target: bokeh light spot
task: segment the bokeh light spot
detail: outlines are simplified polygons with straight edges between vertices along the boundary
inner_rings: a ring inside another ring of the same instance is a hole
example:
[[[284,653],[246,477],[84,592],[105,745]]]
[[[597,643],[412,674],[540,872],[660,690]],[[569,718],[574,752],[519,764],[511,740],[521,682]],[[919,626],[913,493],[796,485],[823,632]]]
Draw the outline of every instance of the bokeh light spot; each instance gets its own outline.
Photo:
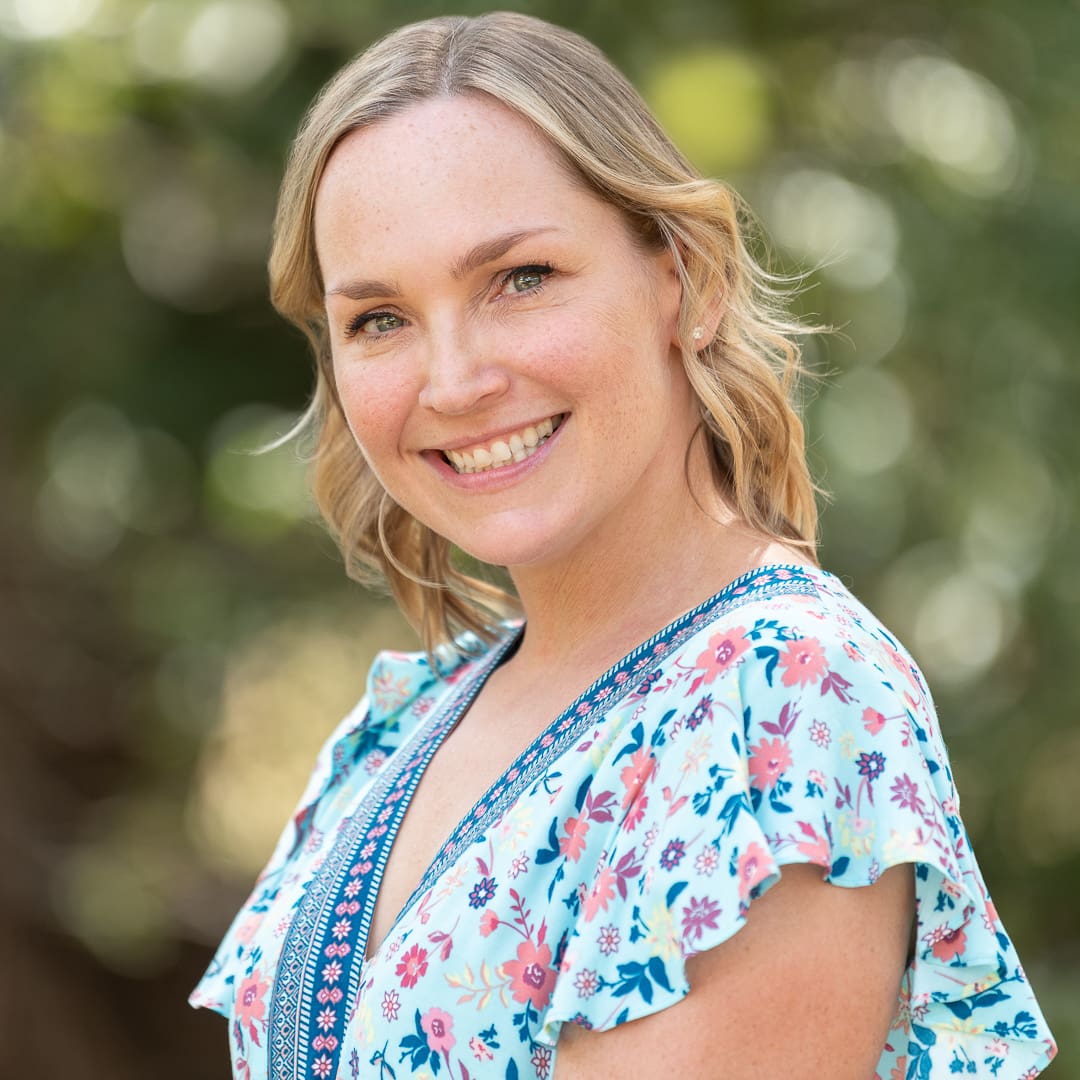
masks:
[[[884,101],[886,118],[906,145],[935,164],[945,181],[971,194],[996,195],[1007,190],[1018,176],[1018,129],[1004,95],[990,81],[943,56],[917,52],[904,56],[904,47],[896,47],[883,57],[885,90]]]
[[[647,86],[645,94],[661,122],[686,155],[704,170],[722,173],[747,166],[759,158],[768,143],[771,132],[767,84],[756,62],[746,53],[725,49],[710,50],[674,57],[656,69]]]
[[[0,31],[9,37],[23,39],[45,39],[61,37],[82,30],[93,18],[101,0],[1,0],[0,5]]]
[[[293,440],[263,451],[293,427],[297,417],[269,406],[247,405],[231,411],[218,422],[211,438],[211,456],[207,472],[209,508],[216,522],[227,530],[251,540],[273,536],[315,513],[306,483],[305,468]]]
[[[820,265],[826,275],[847,288],[867,289],[879,285],[892,271],[898,258],[899,230],[893,210],[884,199],[834,173],[814,168],[795,168],[773,183],[766,204],[767,221],[777,240],[801,259]]]
[[[289,20],[285,9],[273,0],[218,0],[203,9],[189,26],[182,50],[184,72],[190,78],[214,90],[229,93],[240,92],[255,84],[267,74],[282,55],[288,39]]]
[[[913,411],[907,389],[891,375],[878,369],[860,367],[841,378],[825,395],[820,408],[820,423],[823,443],[831,459],[849,472],[862,476],[879,473],[897,462],[911,444],[914,425]]]

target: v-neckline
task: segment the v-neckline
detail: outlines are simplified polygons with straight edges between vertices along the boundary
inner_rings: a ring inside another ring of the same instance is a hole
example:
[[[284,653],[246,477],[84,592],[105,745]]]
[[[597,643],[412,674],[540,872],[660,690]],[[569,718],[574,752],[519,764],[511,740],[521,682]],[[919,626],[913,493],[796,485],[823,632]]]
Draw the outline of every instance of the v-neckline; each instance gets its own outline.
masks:
[[[736,599],[746,602],[760,595],[770,583],[781,587],[776,591],[813,591],[829,573],[815,566],[796,564],[772,564],[750,569],[693,608],[681,614],[617,660],[551,720],[486,790],[443,840],[421,878],[389,926],[381,941],[369,951],[368,937],[381,890],[383,874],[393,853],[394,837],[390,837],[376,878],[372,882],[371,912],[362,943],[365,968],[376,959],[420,897],[465,844],[465,838],[476,829],[482,829],[492,812],[503,805],[508,781],[516,791],[527,765],[530,775],[567,740],[559,737],[591,720],[598,704],[609,710],[616,701],[615,688],[625,694],[635,689],[634,680],[626,676],[648,656],[654,663],[679,645],[686,631],[695,632],[707,617],[726,611]],[[480,665],[471,679],[433,711],[432,717],[399,752],[408,753],[411,745],[418,745],[443,722],[446,727],[431,744],[408,792],[397,823],[402,821],[432,757],[478,696],[489,679],[523,635],[526,624],[519,624],[486,655],[475,661]],[[444,723],[449,713],[452,722]]]
[[[508,657],[519,642],[524,630],[524,624],[510,624],[510,633],[500,640],[484,655],[476,659],[477,668],[436,707],[426,722],[419,725],[414,733],[397,751],[404,761],[421,751],[421,760],[407,789],[391,835],[387,838],[384,857],[380,859],[370,886],[369,916],[358,945],[363,951],[363,966],[368,966],[380,952],[412,905],[428,876],[431,866],[443,851],[453,832],[441,843],[436,855],[376,946],[369,951],[370,936],[386,870],[392,857],[397,831],[408,812],[417,788],[422,781],[432,758],[472,705],[492,674]]]

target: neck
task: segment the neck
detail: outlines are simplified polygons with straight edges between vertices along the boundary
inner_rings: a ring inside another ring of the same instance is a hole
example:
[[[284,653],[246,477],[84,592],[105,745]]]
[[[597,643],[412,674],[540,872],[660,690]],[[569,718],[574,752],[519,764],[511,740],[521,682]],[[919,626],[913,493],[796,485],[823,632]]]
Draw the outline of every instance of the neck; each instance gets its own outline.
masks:
[[[597,675],[642,641],[746,571],[765,563],[805,561],[796,552],[750,531],[733,513],[715,491],[703,461],[690,475],[699,498],[696,502],[684,477],[661,501],[640,500],[632,511],[607,524],[601,531],[565,557],[538,565],[510,569],[526,615],[527,631],[512,664],[523,678],[541,679],[580,668]]]

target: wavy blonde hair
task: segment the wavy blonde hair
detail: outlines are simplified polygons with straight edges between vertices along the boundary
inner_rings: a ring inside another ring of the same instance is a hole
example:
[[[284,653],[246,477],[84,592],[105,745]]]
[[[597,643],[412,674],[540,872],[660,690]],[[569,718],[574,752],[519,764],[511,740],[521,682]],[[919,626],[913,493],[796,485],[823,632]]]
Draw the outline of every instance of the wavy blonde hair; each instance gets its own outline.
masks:
[[[815,554],[816,494],[805,460],[803,425],[791,401],[801,362],[795,335],[806,331],[786,314],[784,282],[759,266],[743,236],[744,206],[725,184],[702,177],[673,145],[634,88],[595,46],[573,32],[525,15],[501,12],[474,17],[440,17],[405,26],[377,42],[338,73],[313,103],[293,144],[279,199],[270,262],[271,298],[278,311],[305,332],[316,355],[317,383],[310,406],[294,430],[312,436],[312,483],[316,501],[343,553],[348,575],[367,584],[385,584],[429,651],[468,630],[489,640],[498,621],[517,609],[512,594],[454,563],[450,544],[396,504],[375,478],[349,431],[334,385],[322,279],[312,232],[316,190],[332,150],[345,134],[399,113],[415,103],[439,96],[484,93],[533,122],[587,188],[622,211],[636,236],[645,244],[669,247],[684,286],[679,329],[686,372],[700,403],[702,427],[716,484],[750,528]],[[698,326],[708,327],[706,345],[692,336]]]

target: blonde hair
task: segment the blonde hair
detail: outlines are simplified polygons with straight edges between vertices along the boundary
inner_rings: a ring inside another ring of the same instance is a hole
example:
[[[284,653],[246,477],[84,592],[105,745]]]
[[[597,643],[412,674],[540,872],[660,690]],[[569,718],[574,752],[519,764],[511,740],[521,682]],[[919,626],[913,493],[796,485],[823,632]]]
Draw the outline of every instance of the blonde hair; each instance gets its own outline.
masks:
[[[368,584],[385,583],[429,651],[467,631],[489,639],[498,620],[517,609],[511,593],[453,564],[451,545],[393,502],[370,470],[348,429],[335,389],[323,295],[324,289],[312,232],[315,193],[329,156],[342,136],[433,97],[485,93],[531,121],[560,153],[577,179],[621,211],[644,243],[670,248],[684,285],[680,329],[686,373],[701,405],[702,426],[716,483],[750,528],[815,554],[816,493],[806,464],[802,423],[791,401],[801,357],[793,336],[805,331],[785,313],[783,283],[760,266],[748,250],[741,225],[746,210],[728,186],[701,176],[670,141],[633,87],[596,47],[578,35],[530,16],[502,12],[473,17],[440,17],[405,26],[379,41],[341,70],[314,101],[293,144],[278,204],[270,262],[271,296],[276,309],[305,332],[316,354],[317,382],[311,405],[295,429],[313,436],[312,481],[316,501],[343,553],[349,576]],[[694,329],[707,326],[706,345],[694,338]]]

